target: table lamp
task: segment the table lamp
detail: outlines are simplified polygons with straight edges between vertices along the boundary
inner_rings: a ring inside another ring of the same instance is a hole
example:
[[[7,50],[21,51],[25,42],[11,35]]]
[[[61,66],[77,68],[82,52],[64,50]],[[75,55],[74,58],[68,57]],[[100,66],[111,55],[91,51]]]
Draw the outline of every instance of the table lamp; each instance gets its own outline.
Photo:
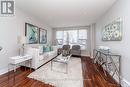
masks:
[[[21,46],[20,49],[20,56],[24,56],[24,44],[26,44],[26,37],[24,36],[18,36],[18,44],[22,45]]]

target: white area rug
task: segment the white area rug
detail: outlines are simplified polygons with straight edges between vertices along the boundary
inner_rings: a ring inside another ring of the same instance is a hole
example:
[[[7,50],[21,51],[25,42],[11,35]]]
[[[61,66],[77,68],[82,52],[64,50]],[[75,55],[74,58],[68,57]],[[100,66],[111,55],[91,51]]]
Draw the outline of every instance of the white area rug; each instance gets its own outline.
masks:
[[[54,70],[51,70],[51,63],[49,63],[43,66],[37,70],[31,73],[28,77],[37,80],[44,82],[44,83],[52,85],[56,87],[83,87],[83,81],[82,70],[81,59],[79,58],[74,58],[72,57],[69,62],[68,65],[68,74],[63,73],[59,72],[57,72],[57,70],[56,71]],[[64,68],[64,70],[66,69],[64,65],[65,64],[58,63],[54,63],[53,66],[53,69],[55,68],[55,69],[58,69],[58,71],[61,69],[61,72]]]

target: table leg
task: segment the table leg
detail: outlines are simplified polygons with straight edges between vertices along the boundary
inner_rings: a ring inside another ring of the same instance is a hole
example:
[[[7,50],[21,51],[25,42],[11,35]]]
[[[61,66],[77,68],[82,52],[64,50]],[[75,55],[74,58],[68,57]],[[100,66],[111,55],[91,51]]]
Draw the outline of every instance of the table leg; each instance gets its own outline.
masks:
[[[8,85],[10,86],[9,80],[10,78],[9,79],[10,73],[10,64],[8,64]]]
[[[9,82],[9,76],[10,72],[9,71],[10,71],[9,67],[10,68],[8,63],[8,80]]]
[[[95,64],[97,62],[97,55],[98,55],[98,52],[96,52],[96,55],[94,56],[94,60],[93,60]],[[93,52],[94,53],[94,51]],[[93,55],[94,55],[94,54]]]
[[[52,60],[53,61],[52,59],[51,64],[51,72],[52,70],[53,64]]]
[[[28,60],[30,61],[30,73],[32,69],[31,70],[32,64],[32,60]]]
[[[13,80],[14,82],[13,83],[15,84],[15,76],[16,68],[14,64],[13,67],[13,71],[14,75],[13,76]]]
[[[24,66],[26,72],[26,60],[25,62],[25,68]]]
[[[66,74],[68,74],[68,63],[66,63]]]

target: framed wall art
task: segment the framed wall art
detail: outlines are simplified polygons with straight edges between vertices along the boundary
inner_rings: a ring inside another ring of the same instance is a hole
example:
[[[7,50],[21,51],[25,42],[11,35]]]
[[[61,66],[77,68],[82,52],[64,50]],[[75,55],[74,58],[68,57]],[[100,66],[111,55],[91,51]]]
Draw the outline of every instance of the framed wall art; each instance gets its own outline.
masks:
[[[27,38],[27,43],[30,44],[37,44],[39,41],[39,31],[38,27],[28,23],[25,23],[25,35]]]
[[[39,33],[40,31],[39,36],[39,40],[40,44],[46,44],[47,42],[47,30],[40,28],[39,29]]]
[[[102,40],[105,41],[121,41],[122,39],[122,20],[123,19],[119,18],[117,19],[112,22],[108,24],[103,28],[102,35]]]

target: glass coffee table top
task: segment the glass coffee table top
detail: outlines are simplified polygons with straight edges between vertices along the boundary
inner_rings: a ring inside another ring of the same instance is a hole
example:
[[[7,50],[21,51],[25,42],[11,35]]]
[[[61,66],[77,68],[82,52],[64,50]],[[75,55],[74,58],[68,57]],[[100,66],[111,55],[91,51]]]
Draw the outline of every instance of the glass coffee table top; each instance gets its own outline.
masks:
[[[60,62],[68,62],[71,56],[72,55],[66,56],[62,56],[62,54],[61,54],[54,59],[51,61]]]
[[[70,59],[71,55],[67,56],[62,56],[62,54],[60,54],[60,55],[56,57],[56,58],[51,61],[51,70],[55,71],[53,69],[53,62],[56,62],[61,63],[66,65],[66,71],[63,73],[68,73],[68,63]],[[60,72],[59,70],[58,72]]]

